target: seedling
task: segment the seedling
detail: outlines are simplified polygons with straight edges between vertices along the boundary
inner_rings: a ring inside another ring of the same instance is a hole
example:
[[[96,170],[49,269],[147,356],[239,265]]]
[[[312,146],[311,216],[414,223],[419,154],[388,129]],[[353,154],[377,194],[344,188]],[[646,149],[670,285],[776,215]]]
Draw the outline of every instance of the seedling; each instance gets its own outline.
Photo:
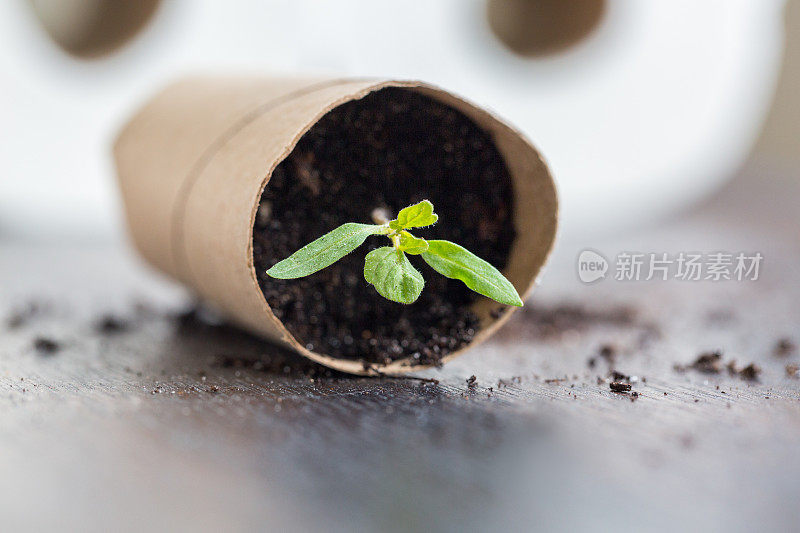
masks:
[[[444,240],[428,240],[414,236],[408,230],[412,228],[423,228],[435,224],[438,219],[429,200],[423,201],[400,210],[396,219],[378,224],[346,223],[312,242],[267,270],[267,274],[277,279],[293,279],[307,276],[327,267],[351,252],[373,235],[384,235],[391,240],[392,246],[385,246],[369,252],[365,259],[364,276],[367,282],[373,285],[381,296],[399,303],[410,304],[417,300],[424,287],[424,280],[421,274],[410,262],[407,255],[419,255],[432,268],[448,278],[461,280],[471,290],[504,304],[518,306],[523,304],[514,286],[493,266],[457,244]]]

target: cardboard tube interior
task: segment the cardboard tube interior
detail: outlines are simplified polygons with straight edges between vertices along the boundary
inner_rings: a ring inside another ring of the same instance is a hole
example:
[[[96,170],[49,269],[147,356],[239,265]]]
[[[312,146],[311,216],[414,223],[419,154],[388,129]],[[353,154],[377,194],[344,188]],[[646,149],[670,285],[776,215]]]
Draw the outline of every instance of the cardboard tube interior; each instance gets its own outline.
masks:
[[[275,167],[288,155],[305,132],[335,107],[386,87],[399,87],[415,91],[459,110],[491,134],[511,174],[514,191],[514,222],[517,233],[504,274],[524,297],[530,293],[554,243],[557,221],[557,199],[554,183],[537,150],[517,132],[487,112],[443,90],[418,82],[356,79],[303,79],[191,78],[173,84],[151,99],[126,125],[115,143],[114,154],[131,237],[139,252],[151,265],[181,282],[245,329],[284,345],[321,364],[345,372],[364,375],[401,374],[425,368],[405,358],[384,366],[308,351],[272,313],[257,282],[252,253],[253,226],[261,195]],[[516,308],[509,308],[495,319],[489,313],[497,304],[481,297],[473,306],[482,326],[471,344],[444,357],[445,362],[491,336]]]

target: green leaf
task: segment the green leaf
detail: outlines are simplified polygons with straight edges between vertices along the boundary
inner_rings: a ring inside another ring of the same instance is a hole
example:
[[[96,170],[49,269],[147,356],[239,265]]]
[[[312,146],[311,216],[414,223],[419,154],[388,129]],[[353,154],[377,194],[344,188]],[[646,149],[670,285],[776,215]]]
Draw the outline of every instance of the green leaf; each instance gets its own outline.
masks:
[[[401,231],[399,237],[399,250],[411,254],[418,255],[428,250],[428,244],[425,239],[416,237],[406,231]]]
[[[351,252],[365,241],[368,236],[386,232],[386,226],[354,223],[346,223],[305,246],[287,258],[279,262],[267,270],[267,274],[277,279],[292,279],[307,276],[329,266]]]
[[[452,242],[441,240],[429,240],[429,250],[422,254],[422,258],[435,270],[448,278],[461,280],[472,290],[504,304],[518,306],[522,306],[523,304],[514,286],[492,265],[476,256],[464,248]]]
[[[413,267],[404,253],[392,247],[381,247],[367,254],[365,262],[364,275],[367,282],[375,286],[378,293],[385,298],[399,303],[410,304],[417,300],[424,286],[424,281],[421,274]]]
[[[429,200],[424,200],[416,204],[407,207],[401,210],[395,220],[390,222],[390,228],[397,230],[418,227],[430,226],[438,220],[438,215],[433,213],[433,205]]]

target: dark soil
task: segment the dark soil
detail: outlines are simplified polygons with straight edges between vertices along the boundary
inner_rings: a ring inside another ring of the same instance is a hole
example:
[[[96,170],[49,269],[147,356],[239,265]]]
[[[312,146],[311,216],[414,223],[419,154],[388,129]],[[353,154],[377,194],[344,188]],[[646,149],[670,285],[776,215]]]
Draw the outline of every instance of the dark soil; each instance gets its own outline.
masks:
[[[420,299],[410,306],[385,301],[363,278],[364,257],[369,250],[388,244],[388,240],[372,236],[365,246],[326,269],[305,278],[281,281],[266,276],[266,270],[304,245],[346,222],[370,223],[372,210],[382,207],[395,214],[403,207],[427,198],[432,201],[440,218],[435,227],[418,230],[419,237],[444,238],[458,243],[502,270],[515,235],[512,223],[512,183],[504,162],[488,134],[459,112],[408,90],[387,88],[341,106],[326,115],[304,135],[292,153],[275,170],[262,197],[254,231],[254,262],[262,290],[275,315],[306,348],[338,357],[380,364],[408,356],[423,364],[438,364],[442,357],[470,342],[480,327],[470,307],[478,296],[458,281],[447,279],[436,273],[417,257],[409,257],[427,281]]]
[[[611,391],[619,393],[627,392],[631,391],[632,386],[630,383],[618,382],[610,382],[609,386]]]

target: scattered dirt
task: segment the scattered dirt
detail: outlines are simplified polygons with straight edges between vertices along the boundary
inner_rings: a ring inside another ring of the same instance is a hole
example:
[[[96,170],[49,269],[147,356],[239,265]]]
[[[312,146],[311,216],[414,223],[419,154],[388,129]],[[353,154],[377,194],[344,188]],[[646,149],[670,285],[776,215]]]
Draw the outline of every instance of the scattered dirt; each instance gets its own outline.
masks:
[[[626,393],[630,392],[631,400],[632,402],[639,398],[639,392],[631,392],[632,384],[632,377],[616,370],[611,370],[608,375],[608,377],[611,381],[609,384],[610,389],[614,392],[619,393]],[[598,376],[597,380],[598,384],[603,384],[606,380]]]
[[[18,313],[14,313],[8,317],[6,321],[6,325],[8,329],[15,329],[19,328],[23,326],[26,320],[25,316]]]
[[[111,335],[126,332],[131,329],[131,323],[124,319],[111,315],[105,315],[98,320],[95,325],[95,330],[102,335]]]
[[[758,379],[758,377],[761,372],[761,368],[753,363],[750,364],[740,370],[739,370],[738,374],[742,379],[750,381],[754,381]]]
[[[477,380],[475,375],[471,375],[470,377],[466,379],[466,381],[468,388],[472,389],[477,387]]]
[[[702,373],[711,374],[719,374],[722,370],[722,353],[719,351],[713,351],[711,352],[702,352],[695,360],[695,361],[688,365],[675,364],[673,368],[679,372],[685,372],[688,368]]]
[[[792,340],[788,338],[783,338],[778,341],[775,346],[773,350],[773,354],[777,357],[787,357],[792,354],[796,352],[797,348],[796,344]]]
[[[363,278],[364,255],[371,249],[388,244],[377,237],[368,239],[366,246],[316,274],[295,280],[276,280],[264,274],[268,268],[306,244],[345,222],[371,222],[370,213],[377,207],[393,212],[428,197],[440,216],[438,225],[418,231],[420,236],[453,240],[499,268],[504,268],[515,235],[512,222],[513,198],[511,180],[504,162],[488,134],[461,113],[421,95],[402,89],[384,89],[332,110],[306,133],[286,160],[276,168],[264,192],[254,228],[253,255],[260,286],[276,317],[309,349],[338,357],[380,363],[408,357],[421,364],[438,364],[441,358],[470,342],[480,327],[469,306],[478,298],[459,281],[450,280],[434,272],[418,258],[409,258],[422,271],[426,284],[419,301],[409,306],[387,302]]]
[[[752,381],[756,381],[761,372],[761,368],[755,364],[751,363],[741,368],[738,367],[736,360],[731,360],[726,366],[729,375],[733,376],[737,376],[744,380]]]
[[[685,365],[675,364],[673,367],[675,371],[684,372],[689,369],[708,374],[720,374],[724,367],[730,376],[737,376],[744,380],[753,381],[757,380],[762,368],[752,363],[740,369],[735,360],[731,360],[723,365],[723,355],[721,351],[703,352],[689,365]]]
[[[797,378],[800,373],[800,366],[796,363],[789,363],[785,367],[786,376],[792,378]]]
[[[618,349],[614,346],[609,344],[604,344],[606,345],[601,346],[599,352],[600,357],[601,357],[610,363],[612,363],[615,361]]]
[[[694,362],[690,366],[690,368],[703,373],[716,374],[721,372],[722,354],[720,351],[701,353]]]
[[[55,340],[45,337],[38,337],[34,340],[33,345],[38,354],[45,355],[52,355],[58,352],[61,348],[61,344]]]
[[[506,387],[510,385],[519,384],[522,382],[522,376],[512,376],[511,378],[505,379],[499,379],[496,385],[498,389]]]
[[[7,328],[12,330],[21,328],[30,322],[31,320],[44,313],[48,306],[35,301],[31,301],[19,308],[12,311],[6,319],[6,324]]]
[[[628,382],[632,381],[630,376],[615,370],[612,370],[609,374],[609,378],[613,381],[619,381]]]
[[[613,365],[615,363],[616,357],[618,350],[614,345],[608,344],[602,344],[598,350],[597,356],[590,357],[587,361],[587,366],[590,368],[594,368],[597,363],[598,357],[606,361],[609,365]]]
[[[623,393],[631,391],[632,385],[628,383],[618,381],[614,381],[609,384],[611,391],[618,393]]]

